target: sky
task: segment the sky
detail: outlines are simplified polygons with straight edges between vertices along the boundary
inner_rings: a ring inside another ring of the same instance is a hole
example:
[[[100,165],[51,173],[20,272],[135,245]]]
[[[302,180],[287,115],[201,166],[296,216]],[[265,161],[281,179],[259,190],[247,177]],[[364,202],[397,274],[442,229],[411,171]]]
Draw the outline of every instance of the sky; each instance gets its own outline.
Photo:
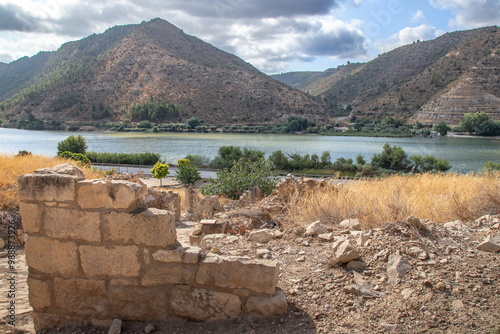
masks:
[[[294,71],[321,71],[351,62],[366,62],[385,52],[414,41],[433,39],[447,32],[500,24],[500,0],[162,0],[0,0],[0,62],[8,63],[25,56],[31,57],[41,51],[55,51],[65,42],[81,39],[93,33],[101,33],[114,25],[136,24],[159,17],[175,25],[186,33],[197,37],[223,50],[236,55],[268,74],[273,74]]]

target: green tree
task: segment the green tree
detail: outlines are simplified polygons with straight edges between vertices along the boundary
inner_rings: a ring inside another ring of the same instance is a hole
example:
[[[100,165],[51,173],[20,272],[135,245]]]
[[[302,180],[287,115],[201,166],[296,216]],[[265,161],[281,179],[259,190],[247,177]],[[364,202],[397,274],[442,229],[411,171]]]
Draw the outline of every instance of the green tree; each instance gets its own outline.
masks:
[[[395,145],[391,147],[390,143],[386,143],[383,147],[383,152],[379,154],[375,154],[372,159],[371,164],[376,167],[398,171],[404,170],[408,167],[409,161],[407,155],[404,150],[400,147]]]
[[[205,195],[213,195],[224,194],[231,198],[236,199],[246,190],[254,186],[258,187],[264,195],[269,195],[276,186],[278,179],[276,172],[273,168],[271,161],[260,158],[256,161],[251,162],[240,159],[230,170],[226,169],[218,170],[216,179],[210,179],[210,184],[201,188],[201,193]]]
[[[489,116],[484,112],[478,112],[476,113],[465,113],[463,118],[460,122],[460,127],[462,131],[470,133],[474,133],[481,132],[481,128],[485,126],[483,125],[489,121]]]
[[[438,132],[442,135],[440,136],[446,136],[449,130],[451,130],[451,128],[444,122],[440,122],[440,123],[434,126],[434,131]]]
[[[57,144],[57,154],[59,155],[67,151],[73,153],[78,153],[85,154],[88,147],[86,144],[85,138],[80,135],[76,136],[72,135]]]
[[[178,170],[175,177],[178,181],[184,185],[190,184],[194,184],[195,182],[201,178],[199,171],[197,166],[193,165],[188,159],[182,159],[178,160]]]
[[[199,119],[195,117],[192,117],[186,121],[187,126],[192,129],[194,129],[198,126],[202,124],[201,123]]]
[[[150,170],[154,177],[160,180],[160,186],[162,186],[162,178],[169,174],[169,166],[158,161],[158,163],[157,161],[151,170]]]

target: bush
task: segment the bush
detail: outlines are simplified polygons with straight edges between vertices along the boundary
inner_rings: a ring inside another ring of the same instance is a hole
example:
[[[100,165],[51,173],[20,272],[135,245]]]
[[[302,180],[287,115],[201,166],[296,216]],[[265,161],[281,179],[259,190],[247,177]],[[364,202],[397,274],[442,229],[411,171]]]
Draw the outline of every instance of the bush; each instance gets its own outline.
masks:
[[[257,161],[248,161],[241,159],[230,169],[221,169],[217,174],[217,179],[210,179],[210,184],[201,188],[201,193],[205,195],[212,195],[225,194],[230,198],[237,199],[246,190],[255,186],[259,187],[264,195],[269,195],[276,186],[278,179],[277,175],[270,161],[260,157]]]
[[[410,157],[414,164],[414,172],[444,172],[452,168],[447,159],[437,159],[436,157],[429,155],[423,157],[420,155],[415,155]]]
[[[493,163],[492,161],[488,161],[484,166],[484,168],[488,171],[500,171],[500,163]]]
[[[371,164],[376,167],[391,170],[399,171],[407,169],[409,162],[407,155],[404,150],[400,147],[395,145],[391,147],[389,143],[386,143],[383,147],[383,152],[379,154],[375,154],[372,159]]]
[[[211,162],[210,158],[205,156],[188,154],[190,155],[188,155],[184,158],[187,159],[191,162],[191,164],[196,166],[199,167],[205,167],[210,166]]]
[[[87,166],[87,167],[91,165],[91,161],[88,158],[88,157],[80,153],[74,153],[67,151],[60,153],[59,156],[62,157],[63,157],[71,159],[77,161],[83,166]]]
[[[154,165],[156,162],[161,161],[161,156],[157,153],[148,153],[150,152],[142,153],[106,153],[108,152],[100,153],[91,151],[86,153],[87,157],[94,163],[104,163],[119,164],[142,165]]]
[[[222,169],[230,169],[238,160],[242,159],[249,162],[254,162],[261,158],[264,158],[264,152],[245,148],[242,151],[241,148],[237,146],[223,146],[218,149],[218,154],[211,163],[211,168]]]
[[[85,154],[87,148],[88,148],[86,144],[85,138],[80,135],[76,136],[72,135],[57,144],[58,153],[57,151],[58,156],[59,155],[64,152],[68,151],[72,153],[78,153]]]
[[[181,159],[179,160],[178,161],[178,170],[176,173],[176,180],[177,180],[184,185],[190,184],[194,184],[195,182],[201,178],[200,174],[198,170],[198,167],[192,164],[191,163],[188,159]]]

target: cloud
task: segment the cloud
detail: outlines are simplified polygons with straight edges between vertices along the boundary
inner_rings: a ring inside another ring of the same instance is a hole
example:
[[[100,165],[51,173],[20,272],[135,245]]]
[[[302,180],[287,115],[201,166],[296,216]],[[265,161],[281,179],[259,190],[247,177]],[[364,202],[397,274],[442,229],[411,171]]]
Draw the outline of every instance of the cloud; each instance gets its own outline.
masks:
[[[24,11],[21,7],[11,4],[7,4],[5,5],[0,5],[0,31],[13,31],[28,32],[35,31],[39,29],[39,22],[32,16],[28,13]]]
[[[417,10],[415,14],[413,14],[411,18],[410,17],[411,22],[415,23],[418,22],[425,20],[425,16],[422,10]]]
[[[500,1],[496,0],[430,0],[431,5],[437,8],[450,10],[455,14],[455,18],[449,21],[449,26],[454,27],[459,27],[474,28],[498,24],[500,16]]]
[[[0,53],[0,62],[7,63],[8,63],[14,60],[10,54],[6,53]]]
[[[410,44],[417,40],[426,40],[433,39],[444,33],[435,27],[427,25],[421,25],[417,27],[407,27],[392,35],[386,40],[384,41],[375,42],[376,47],[382,52],[386,52],[403,45]]]

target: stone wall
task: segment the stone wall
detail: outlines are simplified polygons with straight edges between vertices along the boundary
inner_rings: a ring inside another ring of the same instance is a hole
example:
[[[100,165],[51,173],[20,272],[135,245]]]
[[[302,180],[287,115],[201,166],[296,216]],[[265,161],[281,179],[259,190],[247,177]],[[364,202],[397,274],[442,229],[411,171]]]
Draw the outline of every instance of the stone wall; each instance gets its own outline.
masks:
[[[33,174],[23,175],[18,178],[19,202],[24,228],[28,235],[25,247],[26,258],[29,269],[29,295],[36,330],[71,325],[109,325],[114,318],[133,321],[165,320],[183,318],[201,321],[232,319],[242,316],[247,317],[280,315],[287,312],[286,298],[283,292],[276,288],[279,272],[277,261],[221,256],[213,254],[204,255],[201,249],[196,247],[184,248],[177,242],[174,216],[171,212],[154,208],[147,209],[145,201],[146,186],[126,181],[84,180],[82,171],[70,165],[61,165],[48,169],[38,170]]]

